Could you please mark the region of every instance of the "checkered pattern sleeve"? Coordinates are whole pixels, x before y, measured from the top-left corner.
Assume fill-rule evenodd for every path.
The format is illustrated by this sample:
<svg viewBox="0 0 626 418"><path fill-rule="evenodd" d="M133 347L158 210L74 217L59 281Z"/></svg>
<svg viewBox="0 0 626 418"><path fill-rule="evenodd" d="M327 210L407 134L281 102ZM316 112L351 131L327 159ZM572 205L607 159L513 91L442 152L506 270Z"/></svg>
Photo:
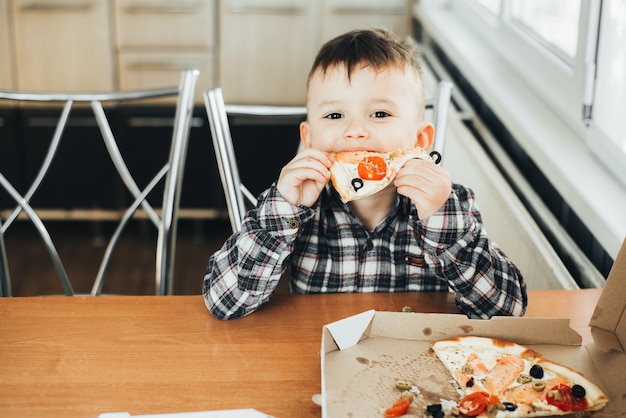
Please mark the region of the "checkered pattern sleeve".
<svg viewBox="0 0 626 418"><path fill-rule="evenodd" d="M455 293L457 306L470 317L487 318L498 315L509 315L520 316L524 314L527 303L527 295L525 283L520 272L499 247L489 239L476 204L473 192L462 186L454 185L451 197L439 212L425 220L416 222L415 229L421 246L435 268L435 275L448 281L451 290Z"/></svg>
<svg viewBox="0 0 626 418"><path fill-rule="evenodd" d="M260 196L258 206L247 213L240 231L229 237L222 247L210 257L204 279L203 293L207 307L215 317L222 319L236 318L249 314L271 299L273 293L285 268L285 260L291 252L292 245L301 224L307 221L312 215L313 211L305 206L294 207L280 197L274 185Z"/></svg>

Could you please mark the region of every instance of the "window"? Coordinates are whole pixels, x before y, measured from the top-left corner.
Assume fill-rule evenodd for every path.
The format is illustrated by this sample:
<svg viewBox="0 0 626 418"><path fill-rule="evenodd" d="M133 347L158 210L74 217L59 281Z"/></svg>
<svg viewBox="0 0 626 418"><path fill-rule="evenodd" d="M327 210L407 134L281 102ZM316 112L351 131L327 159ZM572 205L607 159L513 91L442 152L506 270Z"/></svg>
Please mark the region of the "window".
<svg viewBox="0 0 626 418"><path fill-rule="evenodd" d="M580 13L580 0L513 0L511 4L510 14L511 22L527 33L541 45L571 65L576 57L578 36L578 24Z"/></svg>
<svg viewBox="0 0 626 418"><path fill-rule="evenodd" d="M598 48L597 63L597 74L594 89L593 107L587 135L587 142L591 147L607 165L612 168L619 178L626 183L626 119L624 115L626 111L626 33L624 29L626 25L626 3L622 0L611 0L603 3L599 35L600 41Z"/></svg>
<svg viewBox="0 0 626 418"><path fill-rule="evenodd" d="M471 0L450 2L452 13L458 14L477 36L508 64L509 69L568 126L579 140L587 144L590 153L597 155L622 183L626 184L626 143L624 110L626 93L624 70L626 66L626 4L623 0L507 0Z"/></svg>
<svg viewBox="0 0 626 418"><path fill-rule="evenodd" d="M495 16L496 16L500 15L501 5L501 1L499 0L474 0L476 3L483 7L489 13Z"/></svg>
<svg viewBox="0 0 626 418"><path fill-rule="evenodd" d="M469 85L468 93L479 97L476 101L479 113L498 118L493 134L524 169L530 167L528 181L539 185L545 203L563 226L592 254L599 254L588 234L592 235L607 253L615 258L626 235L626 219L623 214L626 203L626 33L626 2L622 0L569 0L578 4L578 18L572 18L575 12L557 13L554 8L551 19L576 22L574 29L576 42L555 38L548 38L527 13L549 14L550 9L514 10L516 0L501 0L498 5L489 5L486 0L421 0L416 3L415 14L424 44L437 46L435 53L443 58L442 63L460 74L460 86ZM490 12L488 7L499 10L499 14ZM520 0L530 4L534 0ZM532 170L539 174L532 178ZM548 4L554 0L541 0Z"/></svg>
<svg viewBox="0 0 626 418"><path fill-rule="evenodd" d="M586 37L587 30L593 20L597 23L599 11L591 5L600 4L598 0L581 3L579 0L502 0L499 14L495 23L477 9L484 9L483 2L488 0L452 1L453 12L465 16L464 20L488 46L508 64L511 70L555 111L563 121L574 128L580 138L584 138L586 126L582 118L583 106L590 104L592 98L588 94L594 88L586 83L593 82L594 67L589 65L588 57L595 57L597 37Z"/></svg>

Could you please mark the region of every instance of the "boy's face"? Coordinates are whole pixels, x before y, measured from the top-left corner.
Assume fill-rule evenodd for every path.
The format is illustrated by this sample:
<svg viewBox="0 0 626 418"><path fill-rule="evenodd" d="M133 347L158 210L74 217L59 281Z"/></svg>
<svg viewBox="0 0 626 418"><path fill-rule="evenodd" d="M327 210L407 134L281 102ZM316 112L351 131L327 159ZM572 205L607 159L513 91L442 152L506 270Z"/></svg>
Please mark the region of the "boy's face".
<svg viewBox="0 0 626 418"><path fill-rule="evenodd" d="M419 88L418 77L414 70L408 67L404 69L392 67L377 72L371 67L356 67L349 80L344 66L328 68L325 74L318 70L309 81L307 103L308 120L300 125L300 132L303 146L329 152L360 150L383 152L412 148L418 146L427 150L431 147L434 134L433 126L422 121L419 115Z"/></svg>

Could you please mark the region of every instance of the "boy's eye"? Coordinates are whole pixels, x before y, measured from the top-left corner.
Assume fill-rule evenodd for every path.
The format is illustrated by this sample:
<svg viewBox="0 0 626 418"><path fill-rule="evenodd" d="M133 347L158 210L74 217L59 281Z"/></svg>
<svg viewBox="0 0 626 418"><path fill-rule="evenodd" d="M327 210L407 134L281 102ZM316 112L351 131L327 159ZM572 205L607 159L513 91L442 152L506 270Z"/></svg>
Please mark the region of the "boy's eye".
<svg viewBox="0 0 626 418"><path fill-rule="evenodd" d="M335 113L330 113L325 116L325 118L330 119L338 119L342 118L342 115L343 114L334 112Z"/></svg>
<svg viewBox="0 0 626 418"><path fill-rule="evenodd" d="M390 116L390 114L384 111L376 111L371 115L375 118L384 118Z"/></svg>

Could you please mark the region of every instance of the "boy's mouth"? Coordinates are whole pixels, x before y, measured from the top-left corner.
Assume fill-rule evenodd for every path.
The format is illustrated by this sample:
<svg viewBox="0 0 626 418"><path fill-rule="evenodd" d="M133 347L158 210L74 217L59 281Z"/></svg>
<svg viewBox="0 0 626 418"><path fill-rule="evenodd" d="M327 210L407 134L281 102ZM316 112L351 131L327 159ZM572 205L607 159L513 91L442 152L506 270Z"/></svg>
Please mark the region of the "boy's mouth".
<svg viewBox="0 0 626 418"><path fill-rule="evenodd" d="M346 148L335 152L382 152L380 151L371 149L363 147L349 147L351 148Z"/></svg>

